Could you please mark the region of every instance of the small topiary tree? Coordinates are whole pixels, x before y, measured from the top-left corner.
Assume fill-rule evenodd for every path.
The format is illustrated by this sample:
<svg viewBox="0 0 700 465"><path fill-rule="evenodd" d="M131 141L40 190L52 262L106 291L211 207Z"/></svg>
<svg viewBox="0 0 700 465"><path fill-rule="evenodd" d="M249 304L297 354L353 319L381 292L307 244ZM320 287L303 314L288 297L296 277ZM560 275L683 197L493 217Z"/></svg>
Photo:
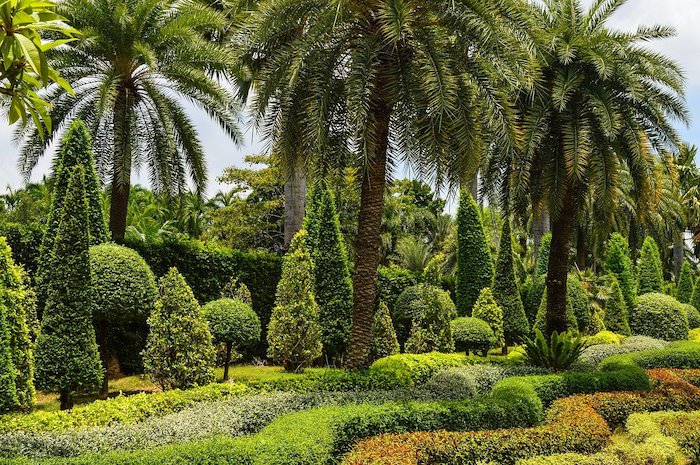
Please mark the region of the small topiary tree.
<svg viewBox="0 0 700 465"><path fill-rule="evenodd" d="M482 289L491 285L494 275L494 269L490 251L487 244L481 217L477 203L468 190L463 189L460 194L460 200L457 215L457 270L455 290L458 315L463 316L472 315L472 308L477 300Z"/></svg>
<svg viewBox="0 0 700 465"><path fill-rule="evenodd" d="M546 288L535 319L535 323L533 326L533 333L538 330L543 333L545 332L546 324L547 294ZM569 296L569 287L567 284L567 304L566 308L567 330L575 334L579 333L578 325L574 311L571 298Z"/></svg>
<svg viewBox="0 0 700 465"><path fill-rule="evenodd" d="M527 276L521 287L521 298L528 321L530 329L534 323L542 298L546 285L544 276L535 274Z"/></svg>
<svg viewBox="0 0 700 465"><path fill-rule="evenodd" d="M232 351L257 343L260 339L261 331L260 320L250 305L238 300L224 298L207 303L202 310L210 331L215 342L226 344L226 354L224 362L224 369L223 380L227 381Z"/></svg>
<svg viewBox="0 0 700 465"><path fill-rule="evenodd" d="M234 277L225 285L221 293L221 299L231 299L238 300L252 307L253 303L252 297L249 288L245 284Z"/></svg>
<svg viewBox="0 0 700 465"><path fill-rule="evenodd" d="M607 330L617 334L628 336L632 335L629 325L627 308L619 282L614 274L610 274L610 296L605 305L604 323Z"/></svg>
<svg viewBox="0 0 700 465"><path fill-rule="evenodd" d="M695 307L689 304L682 304L688 320L689 329L695 329L700 327L700 311Z"/></svg>
<svg viewBox="0 0 700 465"><path fill-rule="evenodd" d="M214 381L215 352L212 341L212 336L204 319L199 305L186 281L175 267L159 280L159 297L154 310L147 321L150 329L143 357L145 371L163 390L176 389L184 389L208 384Z"/></svg>
<svg viewBox="0 0 700 465"><path fill-rule="evenodd" d="M296 234L284 259L281 278L277 288L276 300L269 324L267 337L268 343L268 356L283 366L286 371L299 373L322 354L321 330L318 318L319 310L313 292L313 263L305 244L307 232L302 230Z"/></svg>
<svg viewBox="0 0 700 465"><path fill-rule="evenodd" d="M694 287L695 274L693 268L690 263L686 260L682 265L677 288L677 300L682 303L688 304L691 303Z"/></svg>
<svg viewBox="0 0 700 465"><path fill-rule="evenodd" d="M16 408L19 404L16 389L15 369L12 360L10 345L10 335L4 308L0 305L0 412L6 412Z"/></svg>
<svg viewBox="0 0 700 465"><path fill-rule="evenodd" d="M60 393L61 410L72 408L74 394L78 392L91 392L100 386L103 378L103 368L100 361L92 320L93 305L91 287L91 275L89 249L89 225L88 204L86 199L84 168L80 165L73 168L57 234L54 242L53 267L48 275L47 299L39 336L36 343L36 386L46 391Z"/></svg>
<svg viewBox="0 0 700 465"><path fill-rule="evenodd" d="M633 311L630 315L630 326L632 334L648 336L658 339L669 340L680 340L687 339L689 329L687 313L682 304L672 297L659 293L647 293L638 297Z"/></svg>
<svg viewBox="0 0 700 465"><path fill-rule="evenodd" d="M633 268L628 241L619 233L613 233L608 241L605 265L605 270L615 276L618 281L627 308L628 314L633 308L636 295L633 272Z"/></svg>
<svg viewBox="0 0 700 465"><path fill-rule="evenodd" d="M503 327L503 311L496 301L492 293L491 289L487 287L482 290L474 307L473 318L477 318L486 322L493 331L497 346L502 346L505 341Z"/></svg>
<svg viewBox="0 0 700 465"><path fill-rule="evenodd" d="M593 335L601 331L606 328L601 327L602 322L598 321L592 310L586 289L581 281L576 275L570 274L567 280L567 298L571 305L577 324L579 332L583 335Z"/></svg>
<svg viewBox="0 0 700 465"><path fill-rule="evenodd" d="M529 333L529 326L517 282L513 262L513 254L510 222L506 218L502 230L499 252L496 265L496 272L493 283L492 292L497 303L503 311L503 327L505 343L503 349L507 354L507 346L516 343Z"/></svg>
<svg viewBox="0 0 700 465"><path fill-rule="evenodd" d="M424 342L425 350L416 353L435 351L448 352L453 350L454 344L451 333L450 322L456 315L455 306L447 292L437 287L426 284L420 284L405 290L397 300L394 321L396 325L399 342L407 345L410 337L406 332L415 327L414 333L418 334L418 328L424 330L419 334ZM404 346L406 352L410 351Z"/></svg>
<svg viewBox="0 0 700 465"><path fill-rule="evenodd" d="M158 292L154 275L145 260L135 251L126 247L111 243L90 247L90 258L92 274L92 298L94 306L93 316L99 348L105 373L100 394L102 398L106 398L108 391L108 378L106 369L110 359L109 335L110 328L136 321L145 321L155 308Z"/></svg>
<svg viewBox="0 0 700 465"><path fill-rule="evenodd" d="M637 291L638 295L654 292L662 292L664 282L662 264L658 247L654 239L650 237L646 237L641 250L638 266L637 279Z"/></svg>
<svg viewBox="0 0 700 465"><path fill-rule="evenodd" d="M542 236L540 245L538 257L535 270L535 276L545 277L548 272L548 265L551 248L552 235L551 233L547 233Z"/></svg>
<svg viewBox="0 0 700 465"><path fill-rule="evenodd" d="M497 346L497 341L493 331L487 322L478 318L468 317L463 317L455 319L451 323L451 327L455 344L456 351L464 351L468 354L471 352L480 354L485 357L490 349Z"/></svg>
<svg viewBox="0 0 700 465"><path fill-rule="evenodd" d="M388 308L385 303L380 302L378 309L375 313L373 323L372 345L370 351L370 360L377 360L381 358L396 354L400 352L400 348Z"/></svg>
<svg viewBox="0 0 700 465"><path fill-rule="evenodd" d="M428 353L432 351L430 347L430 338L426 329L422 327L419 323L413 321L409 335L404 347L405 353L416 354Z"/></svg>
<svg viewBox="0 0 700 465"><path fill-rule="evenodd" d="M700 276L698 276L695 280L695 284L693 290L690 303L692 305L696 308L700 309Z"/></svg>

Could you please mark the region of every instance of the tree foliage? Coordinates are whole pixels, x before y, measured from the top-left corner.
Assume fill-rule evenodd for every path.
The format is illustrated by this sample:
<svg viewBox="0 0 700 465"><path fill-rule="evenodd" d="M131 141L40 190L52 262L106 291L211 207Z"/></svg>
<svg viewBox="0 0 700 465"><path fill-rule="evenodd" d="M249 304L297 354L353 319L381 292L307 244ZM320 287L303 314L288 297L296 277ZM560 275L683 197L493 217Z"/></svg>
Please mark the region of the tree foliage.
<svg viewBox="0 0 700 465"><path fill-rule="evenodd" d="M636 293L634 278L634 271L629 246L627 240L619 233L613 233L608 241L605 262L605 270L615 276L618 282L625 301L628 312L633 309Z"/></svg>
<svg viewBox="0 0 700 465"><path fill-rule="evenodd" d="M646 237L641 250L638 264L637 279L637 293L640 295L653 292L661 292L664 284L663 273L663 269L661 261L660 254L656 241L651 237Z"/></svg>
<svg viewBox="0 0 700 465"><path fill-rule="evenodd" d="M682 303L690 303L693 295L695 277L695 273L690 263L686 260L682 265L677 288L677 299Z"/></svg>

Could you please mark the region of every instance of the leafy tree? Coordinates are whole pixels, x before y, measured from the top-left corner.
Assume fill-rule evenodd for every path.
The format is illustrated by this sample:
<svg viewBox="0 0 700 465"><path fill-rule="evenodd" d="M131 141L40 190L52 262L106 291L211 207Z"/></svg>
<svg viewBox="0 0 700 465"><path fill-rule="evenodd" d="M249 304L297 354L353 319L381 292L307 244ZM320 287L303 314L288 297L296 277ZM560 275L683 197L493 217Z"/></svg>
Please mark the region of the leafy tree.
<svg viewBox="0 0 700 465"><path fill-rule="evenodd" d="M440 180L454 185L476 169L483 142L483 126L493 124L504 146L513 146L511 109L503 86L491 84L517 82L529 57L515 29L523 24L521 3L510 0L486 3L476 0L457 0L450 2L400 2L388 6L383 3L354 0L338 3L331 2L272 0L261 4L235 39L244 57L253 57L255 100L254 107L260 124L266 127L273 150L291 168L305 160L322 170L352 160L359 168L362 186L355 252L353 319L348 365L355 370L367 367L372 334L373 313L376 307L376 277L381 258L381 223L388 170L398 154L416 163L424 174L435 173ZM318 47L332 38L333 46ZM358 147L350 158L347 147Z"/></svg>
<svg viewBox="0 0 700 465"><path fill-rule="evenodd" d="M31 121L19 131L18 137L24 139L19 160L22 171L27 174L35 167L38 159L48 149L60 130L77 117L90 122L98 165L111 169L110 229L114 240L121 241L125 234L131 173L143 164L148 168L151 184L159 191L172 193L185 191L188 174L198 192L203 191L207 178L203 149L196 130L180 100L188 100L206 111L234 141L240 140L234 95L213 76L239 68L233 55L222 43L211 40L212 34L227 29L231 24L225 15L199 2L168 0L146 0L124 2L120 0L68 0L58 4L57 11L82 34L79 40L53 50L49 62L63 71L75 91L74 95L65 90L52 88L45 96L51 107L48 112L55 124L47 129L48 137L40 138L40 125Z"/></svg>
<svg viewBox="0 0 700 465"><path fill-rule="evenodd" d="M610 274L610 298L606 301L604 322L606 330L619 334L627 336L631 335L628 316L628 309L619 282L614 274Z"/></svg>
<svg viewBox="0 0 700 465"><path fill-rule="evenodd" d="M385 357L399 353L400 347L388 308L384 302L380 302L377 312L375 312L373 326L373 339L370 357L372 361Z"/></svg>
<svg viewBox="0 0 700 465"><path fill-rule="evenodd" d="M184 389L208 384L214 381L215 354L211 334L203 317L198 303L182 275L174 267L159 280L159 291L160 297L153 312L147 320L150 329L143 357L145 372L163 389Z"/></svg>
<svg viewBox="0 0 700 465"><path fill-rule="evenodd" d="M490 288L486 287L481 292L474 306L472 317L485 321L493 331L497 346L502 346L505 342L504 331L503 310L497 303Z"/></svg>
<svg viewBox="0 0 700 465"><path fill-rule="evenodd" d="M682 303L690 303L693 295L695 274L692 267L688 261L684 261L681 270L677 290L677 299Z"/></svg>
<svg viewBox="0 0 700 465"><path fill-rule="evenodd" d="M482 222L477 203L468 191L462 189L457 216L458 240L457 255L457 270L455 290L458 314L462 316L471 314L474 305L480 294L482 289L490 286L494 277L493 263L489 249L487 245Z"/></svg>
<svg viewBox="0 0 700 465"><path fill-rule="evenodd" d="M664 283L663 274L663 270L658 246L653 238L647 237L644 241L640 254L637 276L637 292L640 295L652 292L661 292Z"/></svg>
<svg viewBox="0 0 700 465"><path fill-rule="evenodd" d="M54 243L53 254L53 268L48 276L47 298L39 336L36 343L36 386L42 390L60 393L61 410L73 407L73 395L78 392L91 392L99 387L103 379L103 369L101 365L92 320L93 309L89 247L89 208L86 196L85 168L79 165L72 168L65 201L61 210L61 219Z"/></svg>
<svg viewBox="0 0 700 465"><path fill-rule="evenodd" d="M633 272L633 268L628 241L619 233L613 233L608 242L605 263L605 268L607 272L613 274L616 278L623 294L628 313L633 308L636 295Z"/></svg>
<svg viewBox="0 0 700 465"><path fill-rule="evenodd" d="M322 330L319 323L319 308L313 293L313 262L305 244L307 231L301 230L294 238L284 259L281 278L277 288L276 300L268 328L268 356L283 366L286 371L299 373L322 354Z"/></svg>
<svg viewBox="0 0 700 465"><path fill-rule="evenodd" d="M16 384L15 369L12 360L12 356L10 344L10 334L5 309L0 306L0 412L5 412L16 408L19 404L16 388Z"/></svg>
<svg viewBox="0 0 700 465"><path fill-rule="evenodd" d="M225 285L220 296L224 299L232 299L240 301L252 307L253 303L251 294L249 288L245 284L234 277Z"/></svg>
<svg viewBox="0 0 700 465"><path fill-rule="evenodd" d="M528 322L517 283L513 263L513 252L510 222L507 218L504 222L500 239L500 246L492 288L492 292L497 304L501 307L503 314L504 350L508 351L506 346L519 341L529 333Z"/></svg>
<svg viewBox="0 0 700 465"><path fill-rule="evenodd" d="M260 340L261 330L260 320L250 305L241 301L228 298L223 298L206 304L202 310L210 331L215 341L226 345L226 356L224 362L224 381L228 380L228 374L232 350L255 344Z"/></svg>

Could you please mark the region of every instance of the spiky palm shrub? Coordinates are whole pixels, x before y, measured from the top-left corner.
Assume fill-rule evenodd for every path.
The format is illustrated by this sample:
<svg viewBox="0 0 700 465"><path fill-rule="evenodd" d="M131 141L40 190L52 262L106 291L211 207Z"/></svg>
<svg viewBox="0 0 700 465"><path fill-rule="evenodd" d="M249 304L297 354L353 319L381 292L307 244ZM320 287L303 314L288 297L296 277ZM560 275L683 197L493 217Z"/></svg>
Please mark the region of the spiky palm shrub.
<svg viewBox="0 0 700 465"><path fill-rule="evenodd" d="M284 367L286 371L299 373L322 354L322 331L319 322L319 308L313 293L313 263L309 252L306 247L306 230L301 230L294 238L284 259L281 278L278 284L275 305L270 320L267 336L269 357Z"/></svg>
<svg viewBox="0 0 700 465"><path fill-rule="evenodd" d="M182 275L174 267L159 280L159 299L153 312L148 319L149 331L146 348L143 353L144 371L163 389L184 389L208 384L214 381L215 353L211 334L194 294Z"/></svg>
<svg viewBox="0 0 700 465"><path fill-rule="evenodd" d="M690 303L693 295L695 275L693 268L688 261L684 261L682 265L677 288L677 299L682 303Z"/></svg>
<svg viewBox="0 0 700 465"><path fill-rule="evenodd" d="M505 219L500 238L500 246L492 288L493 296L503 312L503 329L506 346L518 342L529 333L529 326L517 282L513 262L513 254L510 221Z"/></svg>
<svg viewBox="0 0 700 465"><path fill-rule="evenodd" d="M505 343L504 332L503 310L497 303L490 288L487 287L482 290L474 306L472 317L485 321L493 331L496 341L497 346L501 346Z"/></svg>
<svg viewBox="0 0 700 465"><path fill-rule="evenodd" d="M634 279L634 271L629 246L627 240L619 233L613 233L608 241L605 262L605 270L615 276L618 282L625 301L628 313L634 306L634 302L636 295L636 285Z"/></svg>
<svg viewBox="0 0 700 465"><path fill-rule="evenodd" d="M89 210L85 186L85 169L80 165L72 168L65 201L61 213L61 219L54 243L53 256L53 267L48 276L47 298L39 336L36 343L36 386L46 391L60 393L61 409L73 408L73 394L80 392L92 392L102 384L103 368L101 364L92 321L93 308L89 248Z"/></svg>
<svg viewBox="0 0 700 465"><path fill-rule="evenodd" d="M655 240L651 237L646 237L641 250L638 264L637 279L637 291L638 295L654 292L661 292L664 284L663 271L659 250Z"/></svg>
<svg viewBox="0 0 700 465"><path fill-rule="evenodd" d="M378 359L399 353L400 349L399 343L397 337L388 308L384 302L380 302L377 312L375 313L373 325L373 338L370 358L374 361Z"/></svg>
<svg viewBox="0 0 700 465"><path fill-rule="evenodd" d="M494 277L494 269L491 254L487 244L479 207L469 191L463 189L460 194L460 200L457 215L457 270L455 290L458 315L463 316L472 314L472 309L483 289L491 285Z"/></svg>
<svg viewBox="0 0 700 465"><path fill-rule="evenodd" d="M620 285L615 275L610 274L610 296L605 305L605 312L604 321L606 330L619 334L627 336L631 335L629 320L628 311Z"/></svg>

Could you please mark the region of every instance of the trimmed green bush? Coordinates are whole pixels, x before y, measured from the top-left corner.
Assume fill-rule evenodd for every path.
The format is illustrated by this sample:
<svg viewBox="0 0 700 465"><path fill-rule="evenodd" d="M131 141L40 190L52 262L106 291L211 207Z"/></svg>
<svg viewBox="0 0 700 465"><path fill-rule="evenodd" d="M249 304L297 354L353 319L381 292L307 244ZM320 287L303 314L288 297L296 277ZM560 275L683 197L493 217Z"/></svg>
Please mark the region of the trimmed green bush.
<svg viewBox="0 0 700 465"><path fill-rule="evenodd" d="M614 274L618 281L625 301L628 314L633 310L636 294L634 278L634 271L629 246L627 240L619 233L613 233L608 242L606 255L605 268L608 273Z"/></svg>
<svg viewBox="0 0 700 465"><path fill-rule="evenodd" d="M513 263L513 253L510 221L505 219L500 239L500 244L492 290L494 298L503 311L503 329L505 344L510 345L520 341L529 334L529 326L517 283Z"/></svg>
<svg viewBox="0 0 700 465"><path fill-rule="evenodd" d="M633 334L645 335L659 339L670 340L678 340L687 339L689 327L687 315L682 304L672 297L658 293L650 293L638 296L633 312L630 316L630 327Z"/></svg>
<svg viewBox="0 0 700 465"><path fill-rule="evenodd" d="M378 309L375 313L373 321L372 334L372 344L370 350L370 360L375 361L381 358L400 353L400 347L388 308L384 302L380 302Z"/></svg>
<svg viewBox="0 0 700 465"><path fill-rule="evenodd" d="M539 250L538 259L536 264L535 275L543 277L547 275L548 271L550 253L551 249L552 233L547 233L542 236Z"/></svg>
<svg viewBox="0 0 700 465"><path fill-rule="evenodd" d="M631 335L631 331L629 325L628 311L620 285L616 275L611 273L610 276L610 298L605 302L604 323L606 329L615 333L627 336Z"/></svg>
<svg viewBox="0 0 700 465"><path fill-rule="evenodd" d="M477 353L486 356L489 349L497 347L498 343L493 331L487 322L478 318L468 317L463 317L455 319L451 322L451 326L456 350L461 351Z"/></svg>
<svg viewBox="0 0 700 465"><path fill-rule="evenodd" d="M301 230L295 237L285 258L282 270L282 276L277 289L276 305L271 316L268 332L268 356L285 367L285 371L300 372L322 354L321 330L318 320L319 309L313 294L313 265L311 257L305 246L306 230Z"/></svg>
<svg viewBox="0 0 700 465"><path fill-rule="evenodd" d="M575 275L569 274L567 281L567 298L571 305L577 324L579 332L583 335L591 335L596 333L605 329L602 322L598 316L593 313L587 293L580 279Z"/></svg>
<svg viewBox="0 0 700 465"><path fill-rule="evenodd" d="M625 337L616 333L606 330L583 338L588 346L595 345L607 344L614 345L620 345Z"/></svg>
<svg viewBox="0 0 700 465"><path fill-rule="evenodd" d="M4 236L12 252L12 257L16 265L22 266L27 274L33 278L37 272L41 245L44 235L44 225L36 223L25 224L11 223L0 224L0 236Z"/></svg>
<svg viewBox="0 0 700 465"><path fill-rule="evenodd" d="M455 349L450 327L450 322L456 315L455 306L447 292L437 287L426 284L419 284L405 290L396 302L393 318L399 342L404 342L404 348L408 353L409 338L413 350L419 350L419 353L436 351L449 352ZM413 339L409 336L413 333Z"/></svg>
<svg viewBox="0 0 700 465"><path fill-rule="evenodd" d="M6 310L0 306L0 413L15 409L19 404L16 388L15 369L12 361L12 357L10 345L10 335L6 315Z"/></svg>
<svg viewBox="0 0 700 465"><path fill-rule="evenodd" d="M92 300L89 240L88 203L86 199L84 168L79 165L72 168L66 198L61 210L61 221L54 241L53 266L47 276L47 298L39 336L36 345L36 386L46 391L61 393L61 409L72 408L73 395L78 392L91 392L102 384L104 370L101 365L92 320Z"/></svg>
<svg viewBox="0 0 700 465"><path fill-rule="evenodd" d="M691 301L694 288L695 274L693 268L689 262L685 260L682 265L678 283L676 296L679 302L689 304Z"/></svg>
<svg viewBox="0 0 700 465"><path fill-rule="evenodd" d="M700 368L700 343L689 341L680 341L669 344L665 349L656 349L616 355L611 356L605 359L600 363L599 368L602 371L612 371L631 366L636 366L646 370L651 369L667 368L688 369L696 369Z"/></svg>
<svg viewBox="0 0 700 465"><path fill-rule="evenodd" d="M460 200L457 215L457 271L455 292L458 315L463 316L468 316L472 314L472 309L477 300L482 289L491 286L494 275L494 269L490 251L487 244L481 217L477 203L467 189L461 189Z"/></svg>
<svg viewBox="0 0 700 465"><path fill-rule="evenodd" d="M474 318L480 319L486 322L492 330L496 341L497 346L502 346L505 342L503 329L504 325L503 318L503 312L501 308L497 303L489 287L482 289L482 290L472 312Z"/></svg>
<svg viewBox="0 0 700 465"><path fill-rule="evenodd" d="M664 282L663 275L663 270L659 250L655 240L651 237L646 237L641 250L638 264L637 279L637 291L638 295L655 292L659 293L662 292Z"/></svg>
<svg viewBox="0 0 700 465"><path fill-rule="evenodd" d="M692 305L697 309L700 309L700 276L698 276L695 280L695 284L693 290L690 303Z"/></svg>
<svg viewBox="0 0 700 465"><path fill-rule="evenodd" d="M392 264L388 267L380 266L377 272L377 302L384 302L387 306L394 320L396 326L395 313L395 309L396 303L399 297L405 290L418 284L419 282L419 276L415 273ZM404 337L404 342L410 328L409 324ZM400 343L402 339L397 327L397 333Z"/></svg>
<svg viewBox="0 0 700 465"><path fill-rule="evenodd" d="M399 381L401 385L410 386L419 385L427 380L438 371L448 368L468 365L472 362L468 357L463 354L449 354L434 352L433 353L415 354L398 354L380 359L374 362L369 369L370 373L387 375Z"/></svg>
<svg viewBox="0 0 700 465"><path fill-rule="evenodd" d="M683 308L687 316L688 321L689 329L694 329L700 327L700 311L692 305L688 304L683 304Z"/></svg>
<svg viewBox="0 0 700 465"><path fill-rule="evenodd" d="M214 381L215 354L211 334L204 319L200 308L190 288L181 274L174 268L159 281L159 299L153 312L147 320L150 330L143 356L146 373L164 390L202 386Z"/></svg>

